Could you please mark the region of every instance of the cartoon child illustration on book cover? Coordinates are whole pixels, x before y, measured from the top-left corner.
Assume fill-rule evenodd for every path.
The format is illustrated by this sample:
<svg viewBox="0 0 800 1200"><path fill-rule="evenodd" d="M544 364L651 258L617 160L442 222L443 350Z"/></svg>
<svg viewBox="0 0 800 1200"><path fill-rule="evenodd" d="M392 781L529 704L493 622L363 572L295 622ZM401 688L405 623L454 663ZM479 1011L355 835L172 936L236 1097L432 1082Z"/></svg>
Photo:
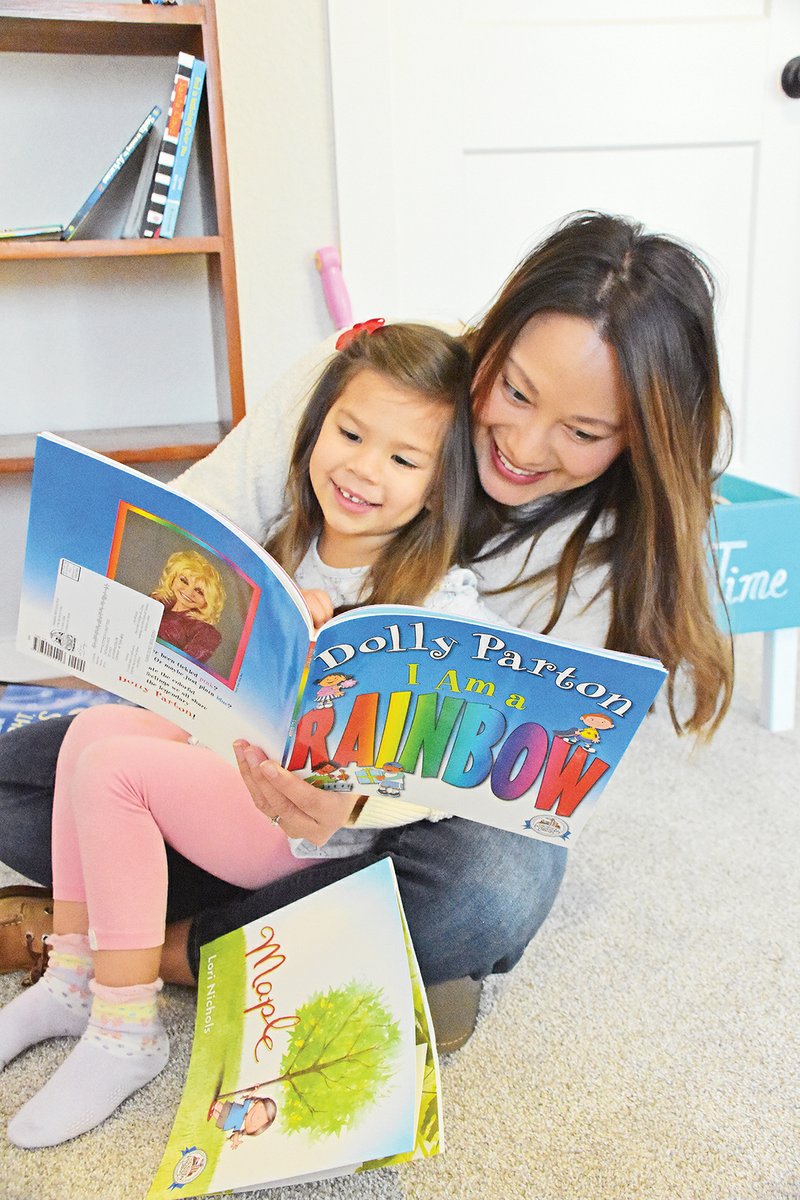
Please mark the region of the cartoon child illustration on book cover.
<svg viewBox="0 0 800 1200"><path fill-rule="evenodd" d="M397 798L405 788L405 775L402 764L396 761L391 761L383 764L381 769L384 777L377 790L377 794Z"/></svg>
<svg viewBox="0 0 800 1200"><path fill-rule="evenodd" d="M315 702L315 708L331 708L335 699L341 698L345 689L355 686L357 681L353 676L339 672L330 672L315 681L318 689L316 693Z"/></svg>
<svg viewBox="0 0 800 1200"><path fill-rule="evenodd" d="M233 1099L215 1099L209 1110L209 1119L227 1135L228 1142L234 1151L240 1145L244 1137L258 1136L271 1126L277 1114L277 1106L272 1097L259 1095L258 1089L251 1089L236 1093L232 1093Z"/></svg>
<svg viewBox="0 0 800 1200"><path fill-rule="evenodd" d="M338 762L326 761L313 764L311 774L304 777L306 782L311 783L315 787L328 791L353 791L353 785L346 770Z"/></svg>
<svg viewBox="0 0 800 1200"><path fill-rule="evenodd" d="M567 743L580 745L590 753L594 753L601 741L600 731L608 731L614 727L614 722L607 713L589 713L581 716L582 726L563 730L554 730L554 736L562 738Z"/></svg>

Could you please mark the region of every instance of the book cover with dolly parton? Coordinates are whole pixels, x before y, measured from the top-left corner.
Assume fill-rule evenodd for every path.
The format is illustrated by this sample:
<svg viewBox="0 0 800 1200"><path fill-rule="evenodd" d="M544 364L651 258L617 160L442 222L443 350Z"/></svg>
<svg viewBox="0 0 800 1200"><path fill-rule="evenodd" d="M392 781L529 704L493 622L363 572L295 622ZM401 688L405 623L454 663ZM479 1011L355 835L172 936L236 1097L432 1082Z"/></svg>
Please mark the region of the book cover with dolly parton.
<svg viewBox="0 0 800 1200"><path fill-rule="evenodd" d="M235 761L232 742L246 737L279 761L283 756L313 633L313 623L300 594L284 570L229 520L137 471L48 433L37 437L17 638L18 649L46 662L54 675L73 674L172 720L229 761Z"/></svg>
<svg viewBox="0 0 800 1200"><path fill-rule="evenodd" d="M391 861L385 859L203 946L198 984L198 1009L191 1057L181 1103L147 1200L159 1200L170 1195L199 1196L231 1189L265 1187L345 1174L438 1153L442 1148L438 1061L428 1008L404 919Z"/></svg>

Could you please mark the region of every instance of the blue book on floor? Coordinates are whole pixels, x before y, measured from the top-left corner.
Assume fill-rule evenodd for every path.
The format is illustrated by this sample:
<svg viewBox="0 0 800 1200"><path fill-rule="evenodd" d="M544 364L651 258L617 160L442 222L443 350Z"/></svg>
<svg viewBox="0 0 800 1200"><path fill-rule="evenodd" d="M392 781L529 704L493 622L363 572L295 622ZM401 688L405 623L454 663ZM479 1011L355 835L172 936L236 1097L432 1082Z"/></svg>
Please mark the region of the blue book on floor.
<svg viewBox="0 0 800 1200"><path fill-rule="evenodd" d="M0 695L0 734L20 728L26 725L53 718L75 715L82 709L101 704L121 704L129 702L104 690L94 689L71 689L31 685L9 684Z"/></svg>

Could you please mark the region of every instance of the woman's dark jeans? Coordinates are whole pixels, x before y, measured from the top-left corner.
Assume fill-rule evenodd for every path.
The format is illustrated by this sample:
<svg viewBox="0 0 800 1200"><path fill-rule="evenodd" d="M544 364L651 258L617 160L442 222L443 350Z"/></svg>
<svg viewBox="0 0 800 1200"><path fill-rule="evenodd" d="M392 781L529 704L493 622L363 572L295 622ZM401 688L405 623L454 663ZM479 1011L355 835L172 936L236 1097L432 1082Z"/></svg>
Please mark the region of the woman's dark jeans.
<svg viewBox="0 0 800 1200"><path fill-rule="evenodd" d="M200 945L247 922L266 916L288 903L388 855L393 861L408 924L424 981L428 985L468 975L478 978L512 969L549 912L564 874L566 848L457 818L434 823L422 822L385 831L369 851L353 858L324 860L317 865L249 893L215 878L167 847L169 868L168 921L194 916L189 935L189 963L197 976ZM55 763L70 718L53 718L0 735L0 860L28 878L51 886L51 820Z"/></svg>

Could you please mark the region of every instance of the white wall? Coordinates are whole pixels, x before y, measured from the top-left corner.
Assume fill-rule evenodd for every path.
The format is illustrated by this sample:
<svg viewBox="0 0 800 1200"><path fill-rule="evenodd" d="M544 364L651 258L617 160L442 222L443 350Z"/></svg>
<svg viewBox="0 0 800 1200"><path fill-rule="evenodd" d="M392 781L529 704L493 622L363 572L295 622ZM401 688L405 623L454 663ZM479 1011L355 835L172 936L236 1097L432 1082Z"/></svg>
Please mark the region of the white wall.
<svg viewBox="0 0 800 1200"><path fill-rule="evenodd" d="M297 357L332 330L313 259L317 247L338 241L333 162L333 146L326 22L323 0L217 0L217 7L247 404L256 403L268 385ZM43 667L13 651L29 497L28 475L0 476L0 561L4 566L4 583L0 593L0 680L40 677ZM165 480L181 470L181 463L151 471ZM25 396L16 396L14 402L24 406Z"/></svg>
<svg viewBox="0 0 800 1200"><path fill-rule="evenodd" d="M221 63L247 402L252 405L272 378L332 330L313 257L318 246L338 243L329 62L324 0L217 0Z"/></svg>

